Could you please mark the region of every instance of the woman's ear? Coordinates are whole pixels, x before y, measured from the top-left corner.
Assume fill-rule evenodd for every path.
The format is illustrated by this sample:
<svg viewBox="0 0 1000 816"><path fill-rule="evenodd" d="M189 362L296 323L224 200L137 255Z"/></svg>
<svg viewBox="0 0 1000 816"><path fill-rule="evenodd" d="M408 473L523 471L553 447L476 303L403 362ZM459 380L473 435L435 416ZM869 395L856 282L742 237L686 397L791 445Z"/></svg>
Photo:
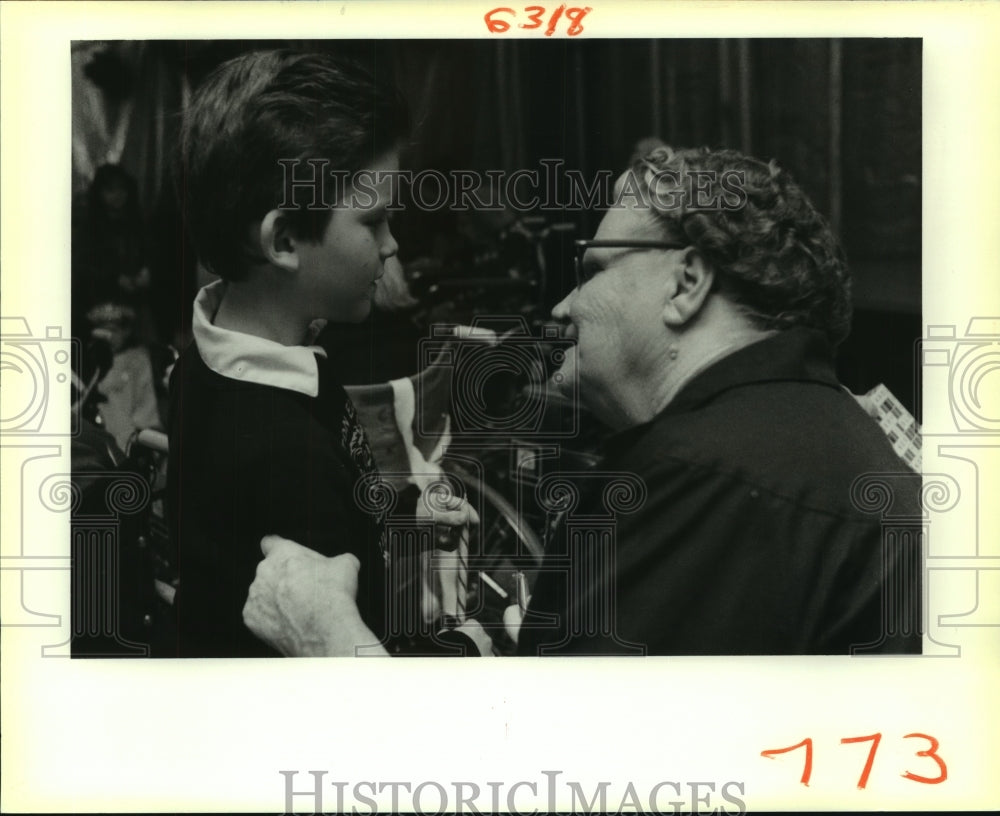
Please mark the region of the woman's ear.
<svg viewBox="0 0 1000 816"><path fill-rule="evenodd" d="M688 323L701 311L713 286L715 275L714 269L697 249L692 247L685 250L683 254L669 270L667 299L663 312L664 323L671 328L678 328Z"/></svg>
<svg viewBox="0 0 1000 816"><path fill-rule="evenodd" d="M297 249L297 243L294 239L287 216L279 210L273 209L266 214L260 223L259 232L259 245L264 258L271 264L281 269L289 271L297 271L299 267L299 255Z"/></svg>

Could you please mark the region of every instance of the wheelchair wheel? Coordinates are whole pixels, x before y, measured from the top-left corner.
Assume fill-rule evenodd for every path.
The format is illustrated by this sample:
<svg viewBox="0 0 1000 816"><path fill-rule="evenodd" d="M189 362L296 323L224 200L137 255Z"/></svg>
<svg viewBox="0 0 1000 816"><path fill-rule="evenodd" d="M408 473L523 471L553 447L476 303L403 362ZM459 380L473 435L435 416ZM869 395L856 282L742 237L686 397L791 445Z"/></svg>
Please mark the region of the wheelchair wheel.
<svg viewBox="0 0 1000 816"><path fill-rule="evenodd" d="M504 610L509 606L526 603L542 560L543 544L537 533L520 518L516 509L502 493L487 483L478 475L454 463L449 463L448 472L462 483L466 498L480 513L480 525L471 532L469 545L468 592L466 603L466 614L480 622L493 639L496 651L503 655L514 655L517 646L507 633L503 623Z"/></svg>

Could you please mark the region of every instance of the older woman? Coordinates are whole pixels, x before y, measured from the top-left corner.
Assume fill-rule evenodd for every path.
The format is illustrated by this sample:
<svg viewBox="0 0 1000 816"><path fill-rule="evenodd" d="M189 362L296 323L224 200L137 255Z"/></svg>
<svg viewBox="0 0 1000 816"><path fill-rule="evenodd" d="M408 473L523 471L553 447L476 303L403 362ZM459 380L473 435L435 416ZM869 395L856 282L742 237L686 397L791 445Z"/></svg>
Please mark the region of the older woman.
<svg viewBox="0 0 1000 816"><path fill-rule="evenodd" d="M857 651L920 652L919 542L883 542L881 520L866 512L857 497L859 478L878 473L896 489L896 512L914 510L919 479L899 460L882 432L837 380L832 365L833 348L850 330L850 278L840 249L824 219L785 171L736 152L660 148L634 164L617 181L615 200L591 241L578 241L577 286L552 312L577 344L566 355L559 379L579 385L580 399L614 430L602 468L610 485L627 484L633 493L626 507L600 485L577 501L578 512L617 514L614 535L594 536L581 524L565 524L565 536L550 543L520 634L521 654L714 654L849 653ZM275 616L257 633L272 639L290 627ZM258 600L270 591L265 580L258 588ZM311 620L322 628L335 618ZM349 572L349 563L330 566Z"/></svg>

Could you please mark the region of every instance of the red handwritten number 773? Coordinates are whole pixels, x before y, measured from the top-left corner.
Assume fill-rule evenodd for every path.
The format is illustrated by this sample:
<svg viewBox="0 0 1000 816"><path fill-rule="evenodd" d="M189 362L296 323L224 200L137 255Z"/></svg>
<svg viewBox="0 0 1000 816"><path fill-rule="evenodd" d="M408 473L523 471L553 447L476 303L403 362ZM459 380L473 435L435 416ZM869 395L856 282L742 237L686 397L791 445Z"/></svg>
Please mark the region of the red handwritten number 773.
<svg viewBox="0 0 1000 816"><path fill-rule="evenodd" d="M917 738L927 740L930 744L930 748L916 753L917 756L932 758L937 764L940 771L938 777L926 777L914 774L908 771L902 775L908 779L927 784L939 784L947 779L947 768L944 761L937 753L939 746L938 740L932 736L920 733L912 733L905 735L904 739Z"/></svg>
<svg viewBox="0 0 1000 816"><path fill-rule="evenodd" d="M865 765L863 769L857 785L858 789L865 789L872 767L876 752L882 736L880 732L869 736L854 737L841 739L841 744L854 743L868 741L872 742Z"/></svg>
<svg viewBox="0 0 1000 816"><path fill-rule="evenodd" d="M916 752L916 756L933 759L940 771L937 777L927 777L907 771L901 775L910 780L926 784L938 784L945 781L948 775L946 763L938 754L939 742L935 737L921 733L913 733L904 735L904 739L918 738L928 741L930 748ZM773 749L762 751L761 756L769 758L805 747L805 759L803 772L800 780L801 784L808 786L811 777L813 757L813 746L811 738L807 738L796 744L782 749ZM839 741L843 744L871 741L872 745L857 785L858 789L865 789L871 772L876 752L882 736L881 732L866 736L843 738Z"/></svg>
<svg viewBox="0 0 1000 816"><path fill-rule="evenodd" d="M812 742L811 738L807 738L802 741L792 746L785 748L762 751L761 755L765 757L772 758L776 755L793 751L801 747L805 747L805 760L803 773L800 782L804 785L808 786L811 775L812 767Z"/></svg>

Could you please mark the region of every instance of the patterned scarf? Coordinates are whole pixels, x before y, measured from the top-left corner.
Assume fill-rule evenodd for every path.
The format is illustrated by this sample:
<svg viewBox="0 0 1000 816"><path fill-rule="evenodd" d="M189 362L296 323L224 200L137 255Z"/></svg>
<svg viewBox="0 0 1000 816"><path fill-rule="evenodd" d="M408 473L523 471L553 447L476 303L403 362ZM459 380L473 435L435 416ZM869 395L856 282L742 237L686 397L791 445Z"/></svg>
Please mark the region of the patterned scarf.
<svg viewBox="0 0 1000 816"><path fill-rule="evenodd" d="M347 393L343 392L344 407L341 428L341 445L347 453L359 472L359 481L364 481L370 489L376 489L380 482L377 466L365 431L359 419L354 405ZM385 526L387 513L384 509L373 514L373 520L379 532L379 544L384 558L387 562L389 558Z"/></svg>

